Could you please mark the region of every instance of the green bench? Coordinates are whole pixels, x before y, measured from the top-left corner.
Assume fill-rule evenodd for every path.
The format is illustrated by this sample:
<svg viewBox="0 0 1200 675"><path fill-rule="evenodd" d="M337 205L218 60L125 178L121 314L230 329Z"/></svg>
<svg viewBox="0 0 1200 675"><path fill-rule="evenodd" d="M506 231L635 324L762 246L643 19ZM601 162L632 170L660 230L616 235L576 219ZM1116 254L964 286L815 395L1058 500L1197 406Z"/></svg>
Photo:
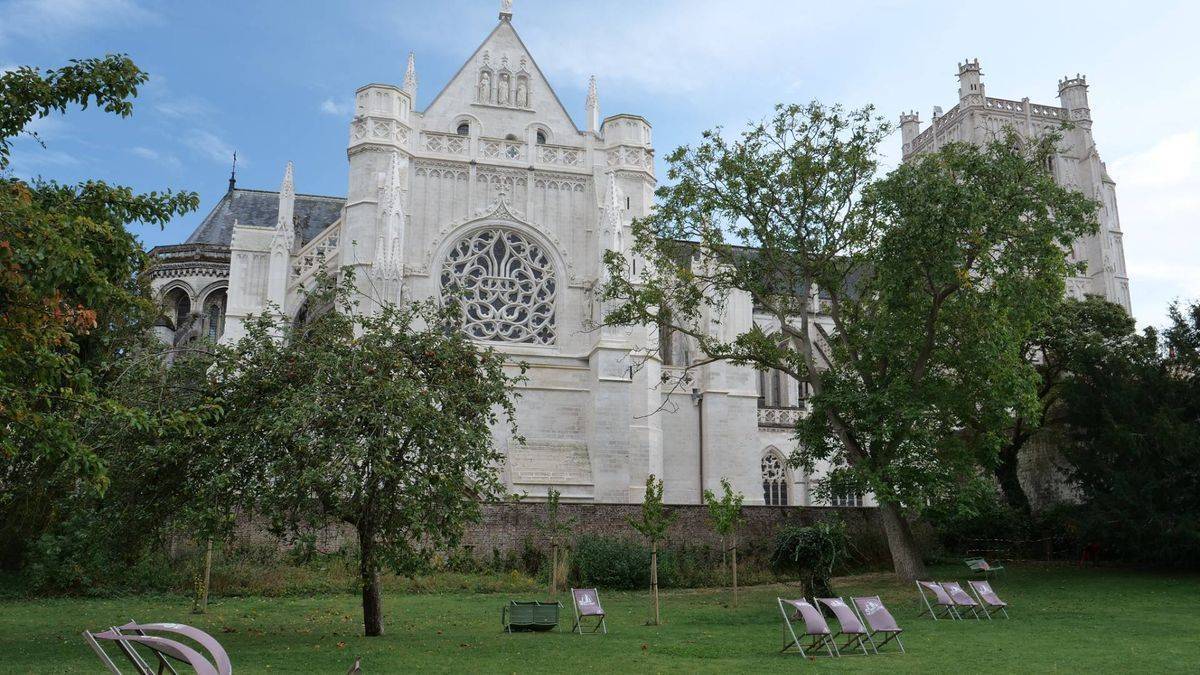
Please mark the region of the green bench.
<svg viewBox="0 0 1200 675"><path fill-rule="evenodd" d="M549 631L558 626L561 607L561 603L555 602L551 603L535 601L509 601L502 609L502 628L509 633L516 631Z"/></svg>
<svg viewBox="0 0 1200 675"><path fill-rule="evenodd" d="M1004 570L1003 566L989 564L985 559L979 558L971 558L969 559L964 559L964 564L966 564L973 573L982 574L985 576Z"/></svg>

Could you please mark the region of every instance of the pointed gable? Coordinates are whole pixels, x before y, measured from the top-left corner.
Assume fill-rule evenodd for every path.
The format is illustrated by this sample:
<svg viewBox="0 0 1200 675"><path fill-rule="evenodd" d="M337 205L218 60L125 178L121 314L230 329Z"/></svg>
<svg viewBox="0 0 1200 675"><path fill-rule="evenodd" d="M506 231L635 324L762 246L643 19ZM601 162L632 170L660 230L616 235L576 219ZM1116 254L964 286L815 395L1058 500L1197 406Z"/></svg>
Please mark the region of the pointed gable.
<svg viewBox="0 0 1200 675"><path fill-rule="evenodd" d="M453 132L458 123L469 116L478 122L481 136L503 138L511 134L523 140L530 125L535 123L548 127L554 137L552 141L573 143L579 134L578 129L510 22L506 19L501 21L430 104L422 115L422 125L426 130Z"/></svg>

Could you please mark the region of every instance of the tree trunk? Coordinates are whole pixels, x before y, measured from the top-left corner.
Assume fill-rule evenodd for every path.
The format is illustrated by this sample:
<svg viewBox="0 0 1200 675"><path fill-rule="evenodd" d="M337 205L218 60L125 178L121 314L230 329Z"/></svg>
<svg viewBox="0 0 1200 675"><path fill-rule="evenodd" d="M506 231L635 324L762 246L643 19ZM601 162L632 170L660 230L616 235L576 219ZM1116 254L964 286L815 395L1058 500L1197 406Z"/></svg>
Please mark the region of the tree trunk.
<svg viewBox="0 0 1200 675"><path fill-rule="evenodd" d="M550 575L550 600L553 601L557 596L558 570L558 545L555 543L552 547L552 555Z"/></svg>
<svg viewBox="0 0 1200 675"><path fill-rule="evenodd" d="M660 625L659 596L658 591L657 556L657 544L655 541L652 545L651 572L651 585L654 615L652 625L656 626Z"/></svg>
<svg viewBox="0 0 1200 675"><path fill-rule="evenodd" d="M995 470L995 475L1008 505L1020 513L1030 513L1030 503L1020 483L1018 470L1019 466L1019 453L1023 444L1014 441L1005 444L1000 450L998 463Z"/></svg>
<svg viewBox="0 0 1200 675"><path fill-rule="evenodd" d="M202 580L202 585L194 597L193 614L202 614L206 612L208 602L211 574L213 543L210 537L207 542L204 566Z"/></svg>
<svg viewBox="0 0 1200 675"><path fill-rule="evenodd" d="M360 532L359 536L360 544L360 579L362 591L362 601L365 636L381 636L384 632L382 617L381 592L379 576L374 551L374 545L371 535Z"/></svg>
<svg viewBox="0 0 1200 675"><path fill-rule="evenodd" d="M737 608L738 602L738 591L737 568L737 544L735 539L731 552L732 556L732 570L733 592L733 606Z"/></svg>
<svg viewBox="0 0 1200 675"><path fill-rule="evenodd" d="M881 502L878 508L887 538L895 572L902 580L913 581L925 576L926 572L922 557L910 527L898 505L890 502Z"/></svg>

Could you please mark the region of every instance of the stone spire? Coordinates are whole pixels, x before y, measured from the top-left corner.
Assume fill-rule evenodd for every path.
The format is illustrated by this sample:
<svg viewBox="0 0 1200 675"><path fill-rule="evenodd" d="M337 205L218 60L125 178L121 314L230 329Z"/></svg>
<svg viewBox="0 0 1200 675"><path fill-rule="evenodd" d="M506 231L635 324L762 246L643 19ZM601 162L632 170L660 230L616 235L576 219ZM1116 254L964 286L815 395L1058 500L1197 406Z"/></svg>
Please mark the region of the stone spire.
<svg viewBox="0 0 1200 675"><path fill-rule="evenodd" d="M294 171L293 164L290 160L286 165L285 174L279 192L279 203L277 221L273 238L273 246L278 246L289 253L293 247L295 239L294 216L295 195L294 182Z"/></svg>
<svg viewBox="0 0 1200 675"><path fill-rule="evenodd" d="M379 225L372 273L377 279L400 281L403 270L403 250L406 225L404 213L402 176L400 157L398 153L393 153L386 181L381 189L379 215ZM395 301L396 297L389 297L384 300Z"/></svg>
<svg viewBox="0 0 1200 675"><path fill-rule="evenodd" d="M588 131L598 134L600 127L600 118L598 98L596 82L596 78L594 75L589 78L588 91L585 106L587 112L588 126Z"/></svg>
<svg viewBox="0 0 1200 675"><path fill-rule="evenodd" d="M501 0L500 7L499 20L507 22L511 21L513 13L512 8L513 3L512 0Z"/></svg>
<svg viewBox="0 0 1200 675"><path fill-rule="evenodd" d="M418 81L415 68L415 55L411 50L408 56L406 72L404 79L403 90L408 93L413 102L414 107L416 101Z"/></svg>

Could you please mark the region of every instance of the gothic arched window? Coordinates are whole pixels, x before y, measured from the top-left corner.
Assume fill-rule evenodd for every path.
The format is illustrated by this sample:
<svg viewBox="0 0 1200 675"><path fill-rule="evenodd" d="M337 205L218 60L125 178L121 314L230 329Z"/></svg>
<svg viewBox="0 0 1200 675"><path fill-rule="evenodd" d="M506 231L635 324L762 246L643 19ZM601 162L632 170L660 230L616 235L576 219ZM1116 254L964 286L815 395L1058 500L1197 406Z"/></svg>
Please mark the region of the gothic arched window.
<svg viewBox="0 0 1200 675"><path fill-rule="evenodd" d="M779 454L772 449L763 455L761 462L762 479L764 498L764 503L768 505L785 506L789 504L789 489L786 469L783 461Z"/></svg>
<svg viewBox="0 0 1200 675"><path fill-rule="evenodd" d="M183 289L176 288L168 294L168 306L171 310L174 323L174 327L176 331L180 330L189 319L191 310L191 304L190 299L187 294Z"/></svg>
<svg viewBox="0 0 1200 675"><path fill-rule="evenodd" d="M212 292L205 301L205 310L206 334L211 340L215 341L220 338L223 333L224 325L224 318L226 302L226 292L222 290Z"/></svg>
<svg viewBox="0 0 1200 675"><path fill-rule="evenodd" d="M457 126L456 133L459 135L467 136L470 132L470 125L466 122L462 122Z"/></svg>
<svg viewBox="0 0 1200 675"><path fill-rule="evenodd" d="M547 138L545 132L539 129L536 133L536 143L543 145L547 143Z"/></svg>
<svg viewBox="0 0 1200 675"><path fill-rule="evenodd" d="M501 227L490 227L470 233L451 248L442 267L441 284L443 302L461 302L465 332L475 340L541 345L555 344L555 304L557 284L551 257L544 247L516 231Z"/></svg>

